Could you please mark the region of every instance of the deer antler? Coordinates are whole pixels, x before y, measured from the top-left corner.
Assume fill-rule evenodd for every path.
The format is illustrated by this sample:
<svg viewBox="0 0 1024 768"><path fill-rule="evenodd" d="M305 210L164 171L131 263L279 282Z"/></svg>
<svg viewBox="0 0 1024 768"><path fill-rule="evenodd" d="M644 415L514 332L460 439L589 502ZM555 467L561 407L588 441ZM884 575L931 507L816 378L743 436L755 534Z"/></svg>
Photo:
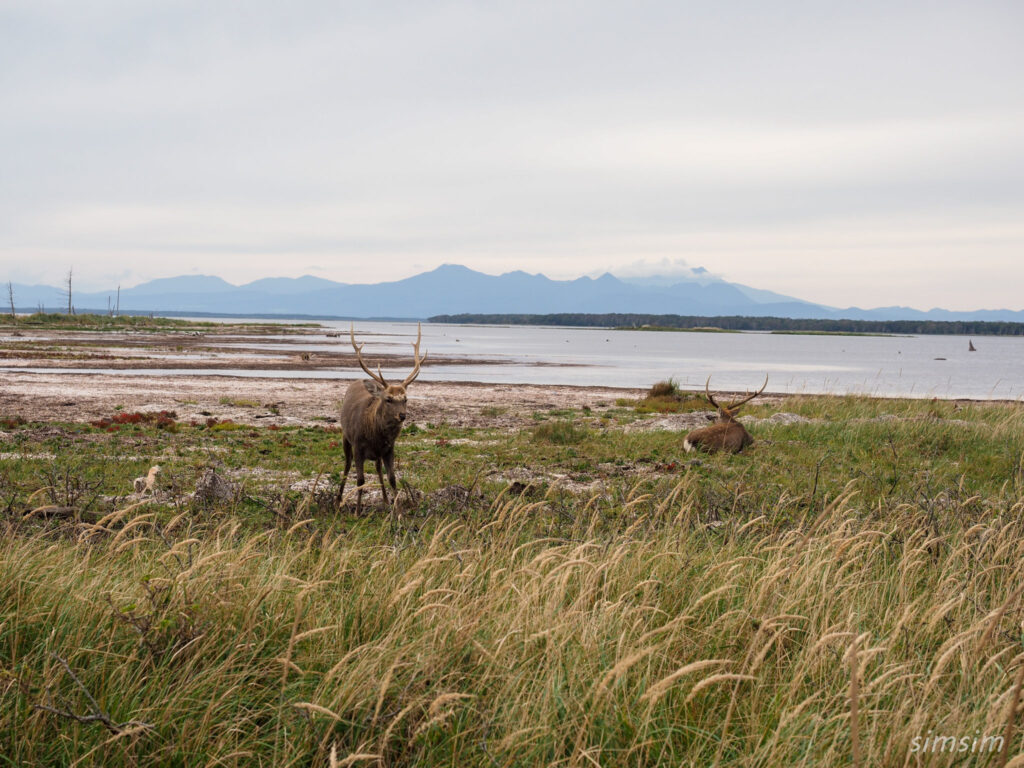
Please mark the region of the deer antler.
<svg viewBox="0 0 1024 768"><path fill-rule="evenodd" d="M736 402L728 405L727 408L731 411L736 409L753 399L762 393L766 387L768 382L768 375L766 374L765 382L759 390Z"/></svg>
<svg viewBox="0 0 1024 768"><path fill-rule="evenodd" d="M717 409L721 408L718 404L714 399L709 390L709 385L711 376L709 375L708 380L707 378L705 389L707 398L711 405Z"/></svg>
<svg viewBox="0 0 1024 768"><path fill-rule="evenodd" d="M358 361L361 367L368 375L382 386L386 388L388 385L381 372L380 366L378 366L378 371L375 375L365 364L361 356L361 350L365 343L361 345L357 345L354 336L354 324L350 324L350 336L352 345L356 352Z"/></svg>
<svg viewBox="0 0 1024 768"><path fill-rule="evenodd" d="M425 351L421 358L419 350L421 339L421 324L418 322L418 332L417 339L414 345L414 369L406 378L403 382L403 386L407 386L419 376L421 363L428 357Z"/></svg>
<svg viewBox="0 0 1024 768"><path fill-rule="evenodd" d="M766 373L766 378L764 383L760 389L755 392L736 402L727 404L723 407L716 402L709 390L710 375L706 382L705 389L707 398L711 405L717 409L726 411L733 412L741 406L753 399L763 392L767 385L768 381L768 376Z"/></svg>

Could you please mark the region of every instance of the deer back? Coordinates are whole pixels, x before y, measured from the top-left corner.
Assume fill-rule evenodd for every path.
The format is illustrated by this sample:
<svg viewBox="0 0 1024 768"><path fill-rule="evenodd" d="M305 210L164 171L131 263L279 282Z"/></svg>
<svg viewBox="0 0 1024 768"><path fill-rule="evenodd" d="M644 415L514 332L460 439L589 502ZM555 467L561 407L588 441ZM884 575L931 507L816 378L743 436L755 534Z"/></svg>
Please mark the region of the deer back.
<svg viewBox="0 0 1024 768"><path fill-rule="evenodd" d="M685 437L684 444L686 450L698 449L710 452L724 451L730 453L737 453L741 451L747 446L753 443L753 439L744 427L736 421L731 423L718 423L692 432Z"/></svg>
<svg viewBox="0 0 1024 768"><path fill-rule="evenodd" d="M684 439L684 448L688 451L698 449L711 452L724 451L731 453L738 453L753 442L753 438L739 422L729 419L708 426L691 431Z"/></svg>

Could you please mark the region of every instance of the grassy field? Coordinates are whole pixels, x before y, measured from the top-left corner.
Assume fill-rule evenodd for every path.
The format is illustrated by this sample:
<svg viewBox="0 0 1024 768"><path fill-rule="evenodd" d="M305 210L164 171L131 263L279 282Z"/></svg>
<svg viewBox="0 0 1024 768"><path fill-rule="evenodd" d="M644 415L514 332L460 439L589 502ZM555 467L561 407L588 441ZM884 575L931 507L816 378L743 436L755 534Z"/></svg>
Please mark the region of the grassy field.
<svg viewBox="0 0 1024 768"><path fill-rule="evenodd" d="M92 424L32 422L32 414L4 414L0 447L0 765L362 766L385 765L745 766L1020 765L1024 659L1024 407L1012 404L799 397L777 406L751 404L743 417L757 443L738 457L684 454L681 433L638 429L653 408L625 401L608 413L546 409L524 430L460 429L434 423L404 432L397 447L401 497L389 512L373 494L362 518L333 505L342 438L336 427L276 428L118 411ZM163 467L153 497L131 494L133 481L155 463Z"/></svg>

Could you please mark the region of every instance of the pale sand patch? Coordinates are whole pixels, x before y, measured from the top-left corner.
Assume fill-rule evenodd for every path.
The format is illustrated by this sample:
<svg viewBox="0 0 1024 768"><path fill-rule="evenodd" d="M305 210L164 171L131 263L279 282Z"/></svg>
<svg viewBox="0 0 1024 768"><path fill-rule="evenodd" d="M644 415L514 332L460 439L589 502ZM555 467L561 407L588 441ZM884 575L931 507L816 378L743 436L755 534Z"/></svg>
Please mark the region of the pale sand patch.
<svg viewBox="0 0 1024 768"><path fill-rule="evenodd" d="M91 421L121 412L174 410L179 420L229 419L245 424L313 425L337 418L339 404L350 379L337 380L206 376L124 376L97 374L0 373L0 416L22 416L29 420ZM460 427L519 427L534 423L532 414L556 409L591 407L597 414L614 406L616 399L642 397L642 390L617 388L514 384L416 382L410 386L409 421L420 424L447 424ZM254 402L257 406L236 406L227 401Z"/></svg>

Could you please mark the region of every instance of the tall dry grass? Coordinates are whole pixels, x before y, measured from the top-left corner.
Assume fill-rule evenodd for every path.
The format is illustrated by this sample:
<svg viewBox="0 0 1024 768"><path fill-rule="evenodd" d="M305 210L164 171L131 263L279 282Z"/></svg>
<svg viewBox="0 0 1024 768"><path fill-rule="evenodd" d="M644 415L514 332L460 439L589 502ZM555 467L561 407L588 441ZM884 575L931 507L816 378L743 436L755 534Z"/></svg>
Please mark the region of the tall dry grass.
<svg viewBox="0 0 1024 768"><path fill-rule="evenodd" d="M102 524L31 537L11 526L0 542L0 733L4 761L14 765L650 765L789 766L938 764L945 756L912 752L914 738L931 733L1004 736L1004 752L971 756L975 764L1018 764L1024 609L1024 501L993 510L981 523L953 510L937 531L932 511L911 506L863 508L851 490L814 515L793 510L784 527L769 516L712 527L702 524L696 499L686 479L662 500L634 494L614 510L620 529L607 531L608 510L586 505L568 536L538 540L532 533L548 502L497 499L485 524L438 522L418 531L396 524L375 542L313 532L311 524L247 534L233 521L202 527L183 516L159 528L143 508Z"/></svg>

